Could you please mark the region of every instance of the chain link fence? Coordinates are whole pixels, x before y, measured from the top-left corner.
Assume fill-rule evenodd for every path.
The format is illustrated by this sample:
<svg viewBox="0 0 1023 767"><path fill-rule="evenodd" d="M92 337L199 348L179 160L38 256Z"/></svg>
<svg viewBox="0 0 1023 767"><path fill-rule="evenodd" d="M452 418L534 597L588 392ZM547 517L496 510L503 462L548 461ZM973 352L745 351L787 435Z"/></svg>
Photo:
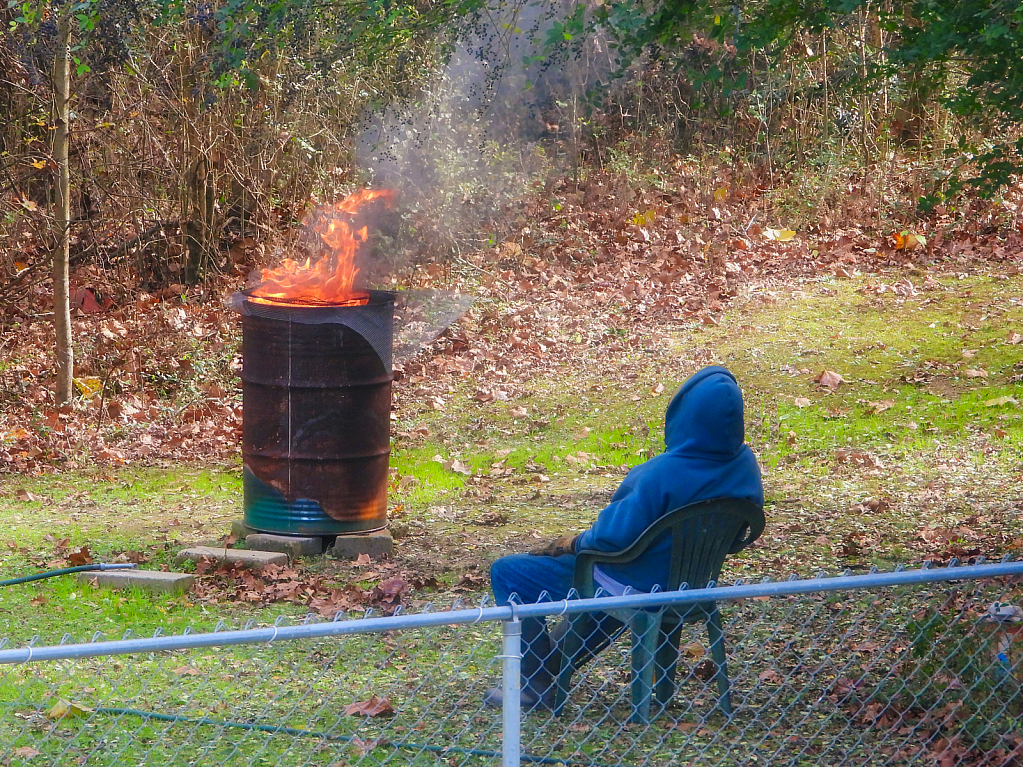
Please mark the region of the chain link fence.
<svg viewBox="0 0 1023 767"><path fill-rule="evenodd" d="M502 607L454 608L450 610L212 632L0 650L0 765L323 765L327 766L535 764L568 765L867 765L1004 766L1023 765L1023 638L1015 642L1023 615L1023 563L1004 563L729 586L703 590ZM676 694L664 707L655 703L648 724L635 724L630 700L632 643L628 632L575 675L564 710L520 713L516 702L519 669L517 628L522 617L565 616L610 609L694 604L714 598L722 613L733 714L722 713L704 624L686 625L681 632ZM484 691L504 684L504 712L483 706Z"/></svg>

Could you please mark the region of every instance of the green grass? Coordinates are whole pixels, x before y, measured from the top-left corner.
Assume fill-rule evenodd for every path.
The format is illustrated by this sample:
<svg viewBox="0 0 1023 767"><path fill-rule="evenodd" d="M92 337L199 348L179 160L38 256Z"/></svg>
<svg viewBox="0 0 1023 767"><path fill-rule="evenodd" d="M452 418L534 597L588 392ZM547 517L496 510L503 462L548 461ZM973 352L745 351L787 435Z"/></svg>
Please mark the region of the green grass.
<svg viewBox="0 0 1023 767"><path fill-rule="evenodd" d="M97 551L121 549L152 543L153 538L172 536L193 538L204 529L208 535L228 524L240 499L241 487L240 466L204 467L175 464L149 467L99 468L65 473L15 477L4 484L0 505L5 523L5 536L19 547L45 548L50 538L69 538L72 546L87 543Z"/></svg>
<svg viewBox="0 0 1023 767"><path fill-rule="evenodd" d="M1019 279L942 277L937 285L911 273L920 294L908 297L867 291L873 279L813 281L790 293L754 292L716 328L680 324L672 332L673 341L654 354L627 350L612 364L586 354L554 376L535 376L511 401L482 403L473 397L479 385L470 377L449 385L442 411L400 393L392 457L392 506L398 519L418 520L427 538L470 532L481 555L587 526L625 470L661 449L663 410L672 392L700 363L717 361L731 367L747 396L747 436L765 469L773 530L801 523L814 534L778 535L750 560L750 568L834 569L850 563L835 552L845 536L872 527L878 534L862 564L885 563L915 555L905 536L926 523L945 524L975 505L978 473L989 473L988 507L1019 465L1022 434L1018 375L1023 346L1007 343L1009 332L1023 328L1023 305L1017 297ZM64 475L13 478L0 499L0 514L15 548L0 565L5 576L18 575L52 555L53 540L68 538L72 547L86 544L101 558L136 548L149 552L154 567L166 563L171 543L215 540L240 513L240 476L236 467L198 469L178 466L108 469ZM868 521L847 513L851 506L878 496L892 502L892 512ZM943 481L944 509L924 509L912 498L935 481ZM824 369L839 372L847 381L831 392L812 381ZM488 528L465 525L491 511L508 521ZM466 466L472 477L444 467L436 457ZM862 465L840 459L840 448L860 457ZM43 503L18 500L23 490L45 499ZM690 359L694 347L709 350L699 364ZM966 369L985 369L988 378L967 378Z"/></svg>
<svg viewBox="0 0 1023 767"><path fill-rule="evenodd" d="M656 353L628 347L613 360L581 350L577 363L527 381L510 401L481 403L474 396L480 383L464 378L446 388L444 410L435 410L401 387L393 448L391 501L394 529L408 528L397 542L396 572L435 574L443 592L502 553L587 527L628 468L661 450L663 411L676 386L703 364L724 363L736 374L745 392L748 439L766 472L768 530L753 548L727 562L725 578L804 575L978 554L994 557L1020 549L1023 468L1020 375L1023 345L1009 343L1010 332L1023 332L1022 279L942 277L936 286L911 273L920 294L908 297L865 291L871 280L820 279L791 293L755 291L714 328L678 323ZM65 537L73 549L86 544L99 561L136 549L149 557L145 567L167 566L180 544L215 541L241 513L240 467L174 464L7 478L0 499L5 547L0 576L11 577L47 567ZM303 613L303 607L285 603L256 608L244 603L201 604L190 597L97 590L67 578L0 589L9 640L56 643L66 631L83 640L98 630L117 638L127 627L139 634L213 628L219 620L267 622ZM190 725L197 742L216 741L215 748L178 742L168 725L125 721L114 734L97 733L92 725L60 724L67 753L85 753L107 738L167 739L153 764L211 759L219 763L308 763L325 744L242 732ZM148 660L154 694L183 696L170 707L185 714L248 720L256 715L249 698L263 688L220 667L202 678L165 673L190 661L221 664L221 660L195 654L172 660ZM438 663L453 673L486 676L487 659L441 661L442 648L415 643L415 661L395 665L400 677ZM349 702L394 659L362 659L371 646L348 644L353 653L332 662L359 683L345 692ZM380 577L341 562L305 562L311 575L371 588ZM110 661L74 666L77 682L103 692ZM273 721L320 728L305 702ZM57 678L49 678L24 704L51 706ZM833 391L812 382L823 369L840 373L846 381ZM329 744L333 761L357 761L352 745ZM355 732L369 741L390 729L370 720ZM413 602L449 600L449 593L413 593ZM461 682L436 695L449 710ZM485 723L466 712L456 726L479 729ZM7 677L12 689L32 690L21 677ZM387 748L370 748L368 759L387 760ZM455 459L469 469L469 476L442 465ZM397 723L413 738L424 735L411 724ZM408 763L435 764L435 757L419 755ZM293 675L310 663L303 658L288 668ZM966 376L967 369L988 371L986 379ZM233 701L216 711L217 696ZM280 684L271 674L260 685Z"/></svg>
<svg viewBox="0 0 1023 767"><path fill-rule="evenodd" d="M452 521L430 513L430 507L453 507L469 518L482 501L510 518L494 535L506 540L533 532L538 538L586 527L601 504L600 497L619 483L622 467L633 466L660 449L663 409L672 391L698 364L670 364L700 345L735 372L746 394L748 438L764 468L773 529L802 523L813 534L779 535L753 556L750 567L807 571L890 564L918 557L920 528L958 522L976 507L997 507L1020 464L1021 428L1020 366L1023 346L1008 342L1009 333L1023 328L1023 306L1017 297L1019 279L945 278L934 286L911 274L921 293L911 297L863 291L871 281L822 279L787 297L753 294L744 307L729 314L719 328L679 327L674 345L656 356L626 352L615 367L598 369L586 360L554 379L535 379L514 403L480 403L474 400L471 380L451 388L445 411L403 412L401 432L425 425L431 436L397 440L392 466L415 481L395 493L410 514L448 531L464 528L464 517ZM493 464L514 469L511 477L470 479L429 460L435 455L460 461L478 474L488 475ZM993 509L988 526L1011 539L1023 533L1009 508ZM861 558L836 556L846 537L870 529L876 534ZM868 519L848 508L877 497L889 502L891 511ZM840 373L845 380L834 392L813 382L823 369ZM925 508L916 498L933 482L945 508ZM529 416L513 418L510 406L526 406ZM565 462L581 450L588 455L580 464ZM966 370L986 370L987 378L968 377ZM656 383L664 384L663 393L652 395ZM530 481L542 472L550 482Z"/></svg>
<svg viewBox="0 0 1023 767"><path fill-rule="evenodd" d="M212 541L227 532L231 519L237 517L241 494L240 472L231 467L204 467L95 469L59 475L19 477L6 485L0 503L0 517L4 522L5 553L0 562L0 580L64 566L56 549L58 543L75 552L85 545L96 562L114 561L121 555L135 551L146 558L142 568L157 569L173 565L173 557L183 545ZM62 634L101 631L117 637L127 628L148 634L158 627L179 631L190 625L209 628L216 624L218 617L185 596L155 595L141 592L97 590L69 576L0 588L0 609L8 619L4 636L14 642L25 641L38 634L43 642L58 642ZM88 614L88 625L84 627L78 617ZM22 499L27 492L39 500Z"/></svg>
<svg viewBox="0 0 1023 767"><path fill-rule="evenodd" d="M679 692L670 708L650 727L628 725L629 661L627 641L607 651L578 681L563 719L536 712L523 721L523 751L536 755L613 764L665 763L681 755L708 763L829 764L841 759L869 765L878 748L895 749L909 727L911 751L926 747L933 729L956 734L962 747L994 747L1013 732L1020 705L1016 687L994 674L993 651L998 639L968 612L969 605L1019 601L1019 586L990 582L816 595L722 604L730 650L735 717L729 722L716 709L713 682L701 676L697 666L707 653L705 628L697 624L684 629ZM22 665L0 668L0 744L37 749L44 764L63 764L82 757L95 764L329 764L477 764L478 756L423 751L421 747L498 750L501 713L480 707L481 692L501 674L498 625L482 624L237 647L214 651L185 651ZM376 695L390 701L395 715L369 718L344 714L346 706ZM225 726L218 722L290 727L335 736L330 739ZM906 716L893 727L866 724L889 705ZM160 721L109 711L120 707L183 718L179 722ZM80 715L57 720L46 716L61 699L78 707ZM949 718L915 728L927 704ZM890 763L916 763L912 754Z"/></svg>
<svg viewBox="0 0 1023 767"><path fill-rule="evenodd" d="M1009 332L1023 325L1023 307L1014 299L1012 283L978 278L963 284L907 299L865 297L855 292L856 283L832 282L825 290L803 298L798 304L756 309L753 326L725 333L717 353L746 378L749 393L775 398L778 410L793 418L800 414L790 403L796 396L810 397L814 405L808 411L821 438L847 436L833 431L835 424L877 434L879 426L933 420L938 431L921 434L924 438L961 433L965 426L986 427L994 422L1019 423L1019 412L978 407L986 400L1016 394L1019 383L1009 380L1020 372L1021 348L1005 340ZM811 384L811 377L824 369L839 371L849 382L833 393ZM867 415L869 401L895 400L893 408L875 419ZM970 378L967 369L985 369L988 378ZM1005 305L996 322L984 311ZM920 383L906 382L920 372ZM976 352L973 357L963 357L964 349Z"/></svg>

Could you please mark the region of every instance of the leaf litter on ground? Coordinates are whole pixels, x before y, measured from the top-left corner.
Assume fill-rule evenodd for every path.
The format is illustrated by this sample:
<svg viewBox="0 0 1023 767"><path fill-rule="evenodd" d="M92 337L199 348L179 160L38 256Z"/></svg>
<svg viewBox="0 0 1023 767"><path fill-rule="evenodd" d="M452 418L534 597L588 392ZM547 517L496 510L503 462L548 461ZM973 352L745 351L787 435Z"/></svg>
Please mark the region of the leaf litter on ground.
<svg viewBox="0 0 1023 767"><path fill-rule="evenodd" d="M741 195L725 195L708 213L691 183L679 183L674 191L640 187L624 198L599 174L580 185L563 178L553 189L567 200L557 214L535 218L535 201L527 198L509 213L522 219L501 244L464 254L458 268L425 268L409 287L442 287L471 293L478 299L468 314L421 354L395 368L396 449L424 440L445 451L438 462L478 494L455 500L459 506L498 500L520 475L515 466L491 462L482 471L447 447L453 436L434 418L471 403L483 408L502 402L508 417L526 422L514 428L542 434L543 408L535 399L516 401L538 381L598 380L613 381L637 353L662 366L675 352L678 337L734 332L720 320L758 295L773 301L836 275L850 281L866 276L863 292L873 300L926 302L950 289L939 277L996 270L1018 275L1018 264L1007 260L1022 238L947 231L940 235L906 230L888 239L854 223L814 233L753 227L737 235L735 222L750 220ZM47 336L33 325L13 337L18 363L8 373L26 386L27 395L0 410L0 470L12 474L73 469L90 460L117 466L161 460L187 461L238 460L241 411L236 383L238 323L219 300L240 285L228 277L199 293L138 294L75 316L76 337L96 339L83 359L80 379L103 379L100 370L112 371L107 385L72 408L51 406L44 386L49 365ZM287 579L204 572L196 589L216 599L209 578L222 578L227 599L259 605L285 598L327 613L338 605L350 610L394 597L368 588L333 587L308 576ZM430 567L419 573L408 558L408 582L444 573L443 557L457 558L459 570L480 564L534 534L500 507L491 515L450 512L443 525L491 527L501 535L442 541ZM627 378L617 382L637 400L663 393L695 367L715 361L715 350L698 346L684 351L675 380L640 385ZM530 476L551 489L511 495L512 504L539 504L530 517L545 513L542 500L564 490L564 480L546 470ZM842 447L850 453L833 453L837 467L889 472L887 462L870 450ZM922 366L904 375L907 382L929 385L952 374L952 368ZM849 385L845 375L817 367L819 388L829 399ZM403 547L435 546L442 537L420 527L413 517ZM179 391L177 401L159 397L142 380L155 372L167 377ZM615 481L611 465L580 457L567 451L563 461ZM196 339L219 361L213 380L197 370ZM795 457L813 444L795 429L784 429L781 439ZM398 499L429 490L416 476L405 475L393 491ZM103 273L91 266L76 273L77 282L102 287ZM866 407L873 417L894 409L877 396ZM808 413L818 411L808 397L798 395L789 401ZM476 583L471 570L454 574L458 589ZM961 377L983 379L987 369L976 365L961 371ZM784 487L771 485L776 466L768 472L770 495L784 496ZM821 415L841 419L849 414L829 405ZM989 409L1015 404L1001 397L987 399ZM1017 345L1019 334L1009 330L1005 344ZM642 446L630 460L637 462L650 453ZM802 376L813 373L799 363L790 367ZM481 417L496 423L498 416L481 409ZM846 509L855 501L845 498L833 507ZM579 424L580 439L594 438Z"/></svg>

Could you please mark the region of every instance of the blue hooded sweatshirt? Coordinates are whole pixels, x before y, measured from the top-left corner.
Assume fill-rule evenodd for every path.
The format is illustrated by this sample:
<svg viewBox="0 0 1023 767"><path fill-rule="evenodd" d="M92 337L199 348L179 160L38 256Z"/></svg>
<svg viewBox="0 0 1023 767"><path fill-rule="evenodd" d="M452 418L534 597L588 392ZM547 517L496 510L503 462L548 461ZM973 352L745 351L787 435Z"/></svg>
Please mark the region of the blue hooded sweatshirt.
<svg viewBox="0 0 1023 767"><path fill-rule="evenodd" d="M698 371L683 384L668 405L665 418L665 451L631 470L589 530L582 533L575 542L575 550L619 551L631 545L648 526L670 511L697 501L721 497L746 499L763 506L763 491L759 467L750 448L745 444L742 395L734 376L723 367L711 366ZM670 536L665 536L647 555L629 565L601 566L601 570L613 580L648 593L656 583L664 589L670 562Z"/></svg>

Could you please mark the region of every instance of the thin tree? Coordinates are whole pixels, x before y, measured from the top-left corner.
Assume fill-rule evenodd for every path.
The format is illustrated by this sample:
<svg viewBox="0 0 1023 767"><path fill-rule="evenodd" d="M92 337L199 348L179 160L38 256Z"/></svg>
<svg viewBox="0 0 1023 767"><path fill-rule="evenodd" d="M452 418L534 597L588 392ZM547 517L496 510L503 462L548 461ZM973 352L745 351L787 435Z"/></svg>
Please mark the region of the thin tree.
<svg viewBox="0 0 1023 767"><path fill-rule="evenodd" d="M56 401L62 404L71 401L74 366L74 359L71 330L69 269L70 251L70 176L69 159L70 43L72 15L69 8L65 7L58 20L58 43L53 70L54 83L52 112L53 136L52 154L58 171L54 225L57 242L53 254L52 268L55 345Z"/></svg>

